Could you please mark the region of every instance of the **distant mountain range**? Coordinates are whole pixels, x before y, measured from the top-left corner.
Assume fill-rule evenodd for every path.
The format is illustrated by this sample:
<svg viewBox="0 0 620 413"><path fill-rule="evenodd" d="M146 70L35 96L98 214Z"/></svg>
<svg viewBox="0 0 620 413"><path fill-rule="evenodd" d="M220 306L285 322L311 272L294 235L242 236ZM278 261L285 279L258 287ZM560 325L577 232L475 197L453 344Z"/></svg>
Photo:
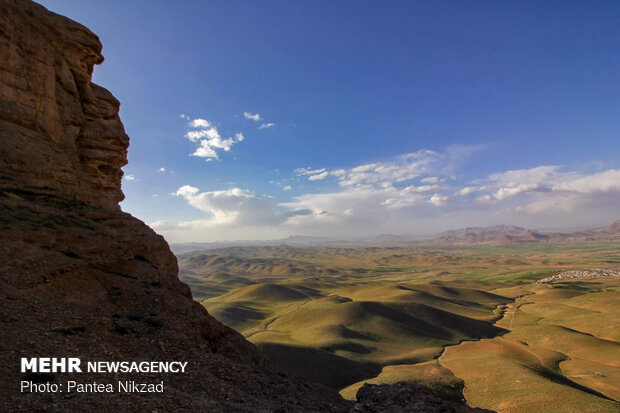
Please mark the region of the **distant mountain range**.
<svg viewBox="0 0 620 413"><path fill-rule="evenodd" d="M518 242L534 242L538 241L549 240L550 236L521 227L509 225L496 225L487 227L474 227L448 231L435 235L430 238L434 243L447 244L498 244Z"/></svg>
<svg viewBox="0 0 620 413"><path fill-rule="evenodd" d="M563 233L549 234L555 240L578 241L620 241L620 220L617 220L609 226L588 230L584 230L565 234Z"/></svg>
<svg viewBox="0 0 620 413"><path fill-rule="evenodd" d="M545 233L513 225L497 225L485 227L471 227L448 231L429 236L414 236L385 234L367 238L347 239L339 239L326 237L294 236L276 240L234 241L171 244L171 248L175 254L179 255L194 251L241 246L268 246L273 245L300 246L343 246L389 244L415 244L426 245L430 244L449 245L489 245L534 242L565 242L620 241L620 219L610 225L598 228L567 233Z"/></svg>

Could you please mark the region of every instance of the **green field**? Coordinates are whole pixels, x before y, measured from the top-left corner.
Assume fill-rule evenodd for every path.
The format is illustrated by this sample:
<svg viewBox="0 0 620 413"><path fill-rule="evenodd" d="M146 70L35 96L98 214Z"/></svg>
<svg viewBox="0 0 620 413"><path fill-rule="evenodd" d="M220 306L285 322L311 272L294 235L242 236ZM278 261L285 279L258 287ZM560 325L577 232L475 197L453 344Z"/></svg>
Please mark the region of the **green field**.
<svg viewBox="0 0 620 413"><path fill-rule="evenodd" d="M458 399L464 396L470 405L505 412L616 412L620 410L620 278L596 278L540 284L535 281L571 269L610 268L619 266L620 243L530 243L503 246L445 247L398 245L293 248L284 246L222 248L180 255L181 278L191 286L195 298L222 322L238 330L286 372L315 380L340 391L343 396L352 399L363 382L382 383L417 380L444 397Z"/></svg>

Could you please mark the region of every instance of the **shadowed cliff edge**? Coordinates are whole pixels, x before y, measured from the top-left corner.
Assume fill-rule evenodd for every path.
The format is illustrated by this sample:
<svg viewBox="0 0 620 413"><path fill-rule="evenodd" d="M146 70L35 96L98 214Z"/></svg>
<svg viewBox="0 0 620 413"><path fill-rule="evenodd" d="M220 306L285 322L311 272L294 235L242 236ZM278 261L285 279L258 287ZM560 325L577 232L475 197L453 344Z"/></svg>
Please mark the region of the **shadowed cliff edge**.
<svg viewBox="0 0 620 413"><path fill-rule="evenodd" d="M4 385L0 387L0 410L5 411L267 411L349 411L353 406L334 391L320 385L289 377L271 365L250 342L209 315L203 307L192 300L189 288L179 281L177 262L164 239L139 220L120 210L122 168L127 162L128 139L118 115L119 103L108 91L90 82L94 65L104 62L98 37L83 26L27 0L0 0L0 364ZM19 371L20 357L79 357L83 360L128 361L188 361L187 374L70 374L22 375ZM26 380L60 383L71 381L107 383L130 379L151 384L164 380L165 392L157 394L123 393L19 393L20 380ZM466 405L454 405L449 411L471 411ZM364 393L367 400L372 399L367 388Z"/></svg>

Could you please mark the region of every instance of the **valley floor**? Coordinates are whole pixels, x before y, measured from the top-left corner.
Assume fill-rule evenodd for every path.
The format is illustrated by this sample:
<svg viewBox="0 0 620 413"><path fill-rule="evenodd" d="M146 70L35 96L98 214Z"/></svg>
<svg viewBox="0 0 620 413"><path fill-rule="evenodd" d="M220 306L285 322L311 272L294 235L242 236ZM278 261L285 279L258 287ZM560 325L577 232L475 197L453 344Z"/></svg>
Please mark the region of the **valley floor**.
<svg viewBox="0 0 620 413"><path fill-rule="evenodd" d="M344 397L352 399L363 383L421 382L446 399L466 398L469 405L505 412L617 412L620 408L620 277L574 278L557 276L565 271L597 268L607 275L620 264L620 247L617 243L587 244L533 244L465 248L401 246L306 248L276 247L244 247L194 252L180 257L181 278L191 286L195 297L216 317L241 332L287 373L309 378L339 390ZM536 282L553 276L548 283Z"/></svg>

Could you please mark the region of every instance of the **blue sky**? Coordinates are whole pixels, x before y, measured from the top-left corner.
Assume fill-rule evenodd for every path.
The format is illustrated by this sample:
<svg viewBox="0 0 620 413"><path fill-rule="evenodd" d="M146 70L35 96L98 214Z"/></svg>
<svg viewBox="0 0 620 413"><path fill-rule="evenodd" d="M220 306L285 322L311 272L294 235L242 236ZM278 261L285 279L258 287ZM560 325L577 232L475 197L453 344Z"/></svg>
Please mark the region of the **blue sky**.
<svg viewBox="0 0 620 413"><path fill-rule="evenodd" d="M290 235L353 236L430 233L457 227L506 223L541 229L564 229L607 224L620 217L620 24L620 2L372 1L129 1L45 0L40 3L87 26L102 39L106 61L95 69L94 81L112 91L122 103L121 116L131 140L123 187L126 197L121 207L154 227L171 242L278 238Z"/></svg>

